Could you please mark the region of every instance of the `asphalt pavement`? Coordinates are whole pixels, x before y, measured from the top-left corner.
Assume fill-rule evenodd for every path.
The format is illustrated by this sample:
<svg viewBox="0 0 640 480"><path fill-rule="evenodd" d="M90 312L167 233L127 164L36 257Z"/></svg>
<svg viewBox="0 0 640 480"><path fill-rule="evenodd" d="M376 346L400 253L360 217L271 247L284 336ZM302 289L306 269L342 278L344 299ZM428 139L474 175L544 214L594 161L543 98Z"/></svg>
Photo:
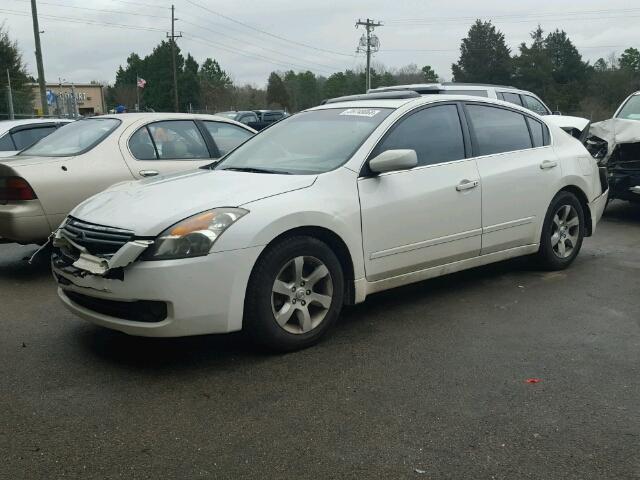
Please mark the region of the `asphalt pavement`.
<svg viewBox="0 0 640 480"><path fill-rule="evenodd" d="M0 479L247 478L320 479L328 478L507 479L640 479L640 207L616 201L610 205L594 237L587 239L575 264L564 272L540 272L523 260L510 261L417 284L372 296L365 304L347 309L331 335L314 348L285 355L268 355L255 351L239 334L172 339L134 338L87 324L64 309L58 299L45 258L29 266L24 260L35 248L0 244Z"/></svg>

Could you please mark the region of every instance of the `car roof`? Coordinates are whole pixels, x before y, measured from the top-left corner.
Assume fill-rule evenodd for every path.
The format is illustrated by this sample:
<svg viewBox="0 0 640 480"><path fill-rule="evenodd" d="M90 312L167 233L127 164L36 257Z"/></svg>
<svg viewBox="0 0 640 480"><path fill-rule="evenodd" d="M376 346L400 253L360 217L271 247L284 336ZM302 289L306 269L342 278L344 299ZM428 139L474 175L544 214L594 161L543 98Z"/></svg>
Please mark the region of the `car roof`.
<svg viewBox="0 0 640 480"><path fill-rule="evenodd" d="M477 83L447 82L432 82L434 83L411 84L387 86L368 90L371 93L386 91L411 90L418 91L435 91L433 92L451 90L482 90L493 89L508 90L516 92L523 92L536 96L531 92L511 86L491 84Z"/></svg>
<svg viewBox="0 0 640 480"><path fill-rule="evenodd" d="M386 108L397 109L409 104L422 105L420 104L451 102L452 101L476 101L506 106L528 113L532 112L520 106L500 100L491 98L475 96L449 94L433 95L406 98L393 98L389 99L381 98L366 98L366 95L359 99L351 100L346 97L344 101L332 103L327 103L308 110L316 110L336 108Z"/></svg>
<svg viewBox="0 0 640 480"><path fill-rule="evenodd" d="M47 123L66 123L74 121L73 119L61 118L30 118L28 119L8 120L4 120L0 121L0 132L4 133L5 132L17 126L30 125L34 124Z"/></svg>
<svg viewBox="0 0 640 480"><path fill-rule="evenodd" d="M131 113L111 114L91 117L87 120L114 119L119 120L127 126L142 121L182 120L208 120L232 124L255 133L257 131L246 125L221 115L205 114L176 113L166 112L133 112Z"/></svg>

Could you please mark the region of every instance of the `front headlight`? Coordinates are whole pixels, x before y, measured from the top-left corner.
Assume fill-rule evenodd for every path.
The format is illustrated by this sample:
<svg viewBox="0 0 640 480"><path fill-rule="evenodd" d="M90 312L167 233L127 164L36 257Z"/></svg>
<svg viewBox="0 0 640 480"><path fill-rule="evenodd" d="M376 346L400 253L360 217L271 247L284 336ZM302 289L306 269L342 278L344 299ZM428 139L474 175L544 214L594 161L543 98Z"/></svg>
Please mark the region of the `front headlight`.
<svg viewBox="0 0 640 480"><path fill-rule="evenodd" d="M160 234L153 245L145 254L145 260L159 260L178 259L204 256L208 254L217 238L228 228L239 219L249 212L239 208L216 208L190 217L174 225Z"/></svg>

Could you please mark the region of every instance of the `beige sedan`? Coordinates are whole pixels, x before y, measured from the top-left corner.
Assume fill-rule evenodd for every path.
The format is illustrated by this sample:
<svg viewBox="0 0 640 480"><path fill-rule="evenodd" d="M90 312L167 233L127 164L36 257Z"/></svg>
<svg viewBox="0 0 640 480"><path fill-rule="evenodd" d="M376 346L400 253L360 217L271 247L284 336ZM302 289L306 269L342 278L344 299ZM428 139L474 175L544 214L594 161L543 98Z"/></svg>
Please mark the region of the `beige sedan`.
<svg viewBox="0 0 640 480"><path fill-rule="evenodd" d="M0 242L43 243L77 204L116 183L196 168L212 163L255 134L250 127L223 117L206 115L160 113L132 113L97 117L82 120L66 125L18 155L0 160Z"/></svg>

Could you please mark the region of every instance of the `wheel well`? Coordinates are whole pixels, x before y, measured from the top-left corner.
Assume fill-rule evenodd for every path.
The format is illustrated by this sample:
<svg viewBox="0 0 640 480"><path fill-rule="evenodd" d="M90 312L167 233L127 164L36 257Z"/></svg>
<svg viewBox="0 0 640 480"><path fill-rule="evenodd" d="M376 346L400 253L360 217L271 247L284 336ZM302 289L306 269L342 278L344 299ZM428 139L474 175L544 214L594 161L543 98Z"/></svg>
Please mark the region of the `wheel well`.
<svg viewBox="0 0 640 480"><path fill-rule="evenodd" d="M355 300L354 281L354 267L350 252L346 244L338 234L326 228L315 226L296 227L279 235L275 238L265 247L265 251L272 246L287 238L298 236L306 236L315 238L325 243L331 248L338 258L342 267L345 278L345 303L349 305L353 304Z"/></svg>
<svg viewBox="0 0 640 480"><path fill-rule="evenodd" d="M560 191L566 191L571 193L575 195L578 199L582 207L585 214L586 232L586 236L591 236L592 232L592 219L588 200L586 194L578 187L574 185L570 185L561 189Z"/></svg>

